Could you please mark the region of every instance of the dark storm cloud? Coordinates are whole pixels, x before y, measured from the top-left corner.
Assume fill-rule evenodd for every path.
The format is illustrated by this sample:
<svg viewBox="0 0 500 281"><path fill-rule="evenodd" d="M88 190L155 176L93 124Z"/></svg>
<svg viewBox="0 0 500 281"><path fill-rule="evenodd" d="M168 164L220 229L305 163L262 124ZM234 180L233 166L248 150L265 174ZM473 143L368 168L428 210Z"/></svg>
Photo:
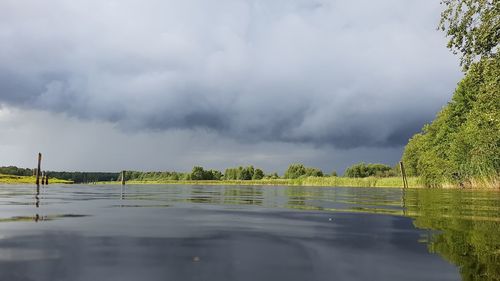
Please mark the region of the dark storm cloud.
<svg viewBox="0 0 500 281"><path fill-rule="evenodd" d="M444 47L444 39L435 29L439 13L439 4L416 1L308 1L304 0L288 1L182 1L55 1L1 1L0 10L0 102L23 108L32 108L65 113L79 118L114 122L125 131L150 130L161 131L175 129L205 130L243 142L266 141L328 145L340 148L400 146L426 122L430 119L449 96L458 77L455 61Z"/></svg>

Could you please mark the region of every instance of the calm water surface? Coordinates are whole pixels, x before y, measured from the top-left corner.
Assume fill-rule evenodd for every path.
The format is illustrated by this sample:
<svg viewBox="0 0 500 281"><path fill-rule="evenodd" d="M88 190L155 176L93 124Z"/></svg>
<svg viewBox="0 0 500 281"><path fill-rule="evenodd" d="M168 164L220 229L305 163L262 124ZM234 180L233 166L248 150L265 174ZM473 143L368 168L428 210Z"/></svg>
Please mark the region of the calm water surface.
<svg viewBox="0 0 500 281"><path fill-rule="evenodd" d="M281 187L141 185L118 186L52 185L40 189L38 196L34 186L0 186L0 280L35 280L39 281L78 280L307 280L500 280L500 193L454 190L409 190L374 188Z"/></svg>

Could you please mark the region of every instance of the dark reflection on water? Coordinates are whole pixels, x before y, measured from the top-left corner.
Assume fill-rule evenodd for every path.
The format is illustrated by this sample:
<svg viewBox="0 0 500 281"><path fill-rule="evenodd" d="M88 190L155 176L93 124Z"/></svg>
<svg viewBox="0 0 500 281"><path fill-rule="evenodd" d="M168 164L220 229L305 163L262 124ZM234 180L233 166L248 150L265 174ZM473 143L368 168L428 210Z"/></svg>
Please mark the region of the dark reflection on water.
<svg viewBox="0 0 500 281"><path fill-rule="evenodd" d="M0 186L0 280L288 280L500 280L500 193L456 190L414 190L358 188L204 186L160 186L156 185L126 186L54 186L41 189L38 195L34 186Z"/></svg>

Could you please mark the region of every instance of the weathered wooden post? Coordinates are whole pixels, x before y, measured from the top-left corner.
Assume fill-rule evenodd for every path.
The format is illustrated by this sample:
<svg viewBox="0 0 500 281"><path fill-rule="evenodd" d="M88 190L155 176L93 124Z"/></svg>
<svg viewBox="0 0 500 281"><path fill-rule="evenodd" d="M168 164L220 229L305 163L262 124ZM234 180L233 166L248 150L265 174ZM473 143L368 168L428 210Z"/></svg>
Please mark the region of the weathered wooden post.
<svg viewBox="0 0 500 281"><path fill-rule="evenodd" d="M49 183L49 177L47 173L45 175L45 185L48 185Z"/></svg>
<svg viewBox="0 0 500 281"><path fill-rule="evenodd" d="M122 185L125 185L125 170L123 170L121 175Z"/></svg>
<svg viewBox="0 0 500 281"><path fill-rule="evenodd" d="M408 188L408 183L405 171L403 162L401 161L399 162L400 166L401 174L402 174L403 186L404 188Z"/></svg>
<svg viewBox="0 0 500 281"><path fill-rule="evenodd" d="M41 167L42 155L41 153L38 153L38 164L36 172L36 185L39 186L40 182L40 171Z"/></svg>
<svg viewBox="0 0 500 281"><path fill-rule="evenodd" d="M404 166L403 167L404 173L404 177L407 189L408 187L409 189L409 186L406 173Z"/></svg>

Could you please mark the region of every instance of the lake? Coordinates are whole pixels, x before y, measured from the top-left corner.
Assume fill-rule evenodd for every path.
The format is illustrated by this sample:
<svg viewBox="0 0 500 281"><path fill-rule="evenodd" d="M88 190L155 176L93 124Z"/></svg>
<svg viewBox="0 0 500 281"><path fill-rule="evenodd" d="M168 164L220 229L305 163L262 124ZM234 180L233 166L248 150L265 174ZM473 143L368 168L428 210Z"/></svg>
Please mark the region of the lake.
<svg viewBox="0 0 500 281"><path fill-rule="evenodd" d="M34 186L0 185L0 280L12 281L19 280L53 281L60 280L186 280L385 280L500 280L500 192L429 189L311 187L255 186L119 185L52 185L41 187L38 195Z"/></svg>

